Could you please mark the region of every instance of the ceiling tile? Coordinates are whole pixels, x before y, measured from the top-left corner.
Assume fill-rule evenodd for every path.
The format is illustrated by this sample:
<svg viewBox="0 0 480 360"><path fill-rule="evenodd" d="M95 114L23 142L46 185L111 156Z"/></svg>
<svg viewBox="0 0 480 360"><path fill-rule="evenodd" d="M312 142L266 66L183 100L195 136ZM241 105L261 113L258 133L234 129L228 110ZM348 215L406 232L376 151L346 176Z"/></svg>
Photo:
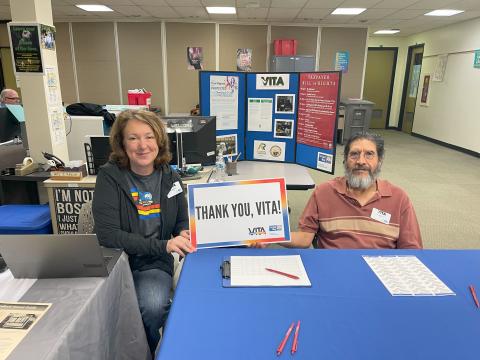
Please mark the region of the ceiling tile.
<svg viewBox="0 0 480 360"><path fill-rule="evenodd" d="M179 16L173 9L169 7L157 6L141 6L142 9L150 16L156 17L159 18L178 18Z"/></svg>
<svg viewBox="0 0 480 360"><path fill-rule="evenodd" d="M202 5L200 0L165 0L169 5L174 6L191 6L189 7L196 6L200 6Z"/></svg>
<svg viewBox="0 0 480 360"><path fill-rule="evenodd" d="M395 19L406 20L413 19L417 17L422 16L425 14L426 10L415 10L409 9L411 10L407 10L403 9L405 10L400 10L395 12L395 13L385 16L386 19L390 18Z"/></svg>
<svg viewBox="0 0 480 360"><path fill-rule="evenodd" d="M378 3L380 1L378 0L345 0L345 1L341 3L340 7L345 8L366 8L371 7Z"/></svg>
<svg viewBox="0 0 480 360"><path fill-rule="evenodd" d="M298 14L298 18L317 19L322 19L327 16L331 14L331 12L335 9L305 9L305 8Z"/></svg>
<svg viewBox="0 0 480 360"><path fill-rule="evenodd" d="M137 5L146 6L169 6L165 0L130 0Z"/></svg>
<svg viewBox="0 0 480 360"><path fill-rule="evenodd" d="M100 4L109 6L110 8L110 5L117 5L115 6L124 5L131 5L129 6L136 5L131 1L133 0L99 0L94 2L97 4ZM83 0L78 0L80 1L75 1L74 4L82 4L83 2Z"/></svg>
<svg viewBox="0 0 480 360"><path fill-rule="evenodd" d="M266 18L268 13L268 9L266 8L238 8L237 11L238 17L243 20L244 19L264 19Z"/></svg>
<svg viewBox="0 0 480 360"><path fill-rule="evenodd" d="M138 6L113 6L111 7L114 11L126 16L142 16L146 17L150 16L149 14L140 7Z"/></svg>
<svg viewBox="0 0 480 360"><path fill-rule="evenodd" d="M296 17L299 11L298 9L277 8L271 8L268 14L268 19L271 20L275 19L275 20L279 19L283 20L288 19L292 19Z"/></svg>
<svg viewBox="0 0 480 360"><path fill-rule="evenodd" d="M202 0L202 4L205 6L214 6L219 7L217 6L228 7L235 7L235 0ZM175 4L175 6L178 6L178 4Z"/></svg>
<svg viewBox="0 0 480 360"><path fill-rule="evenodd" d="M190 7L180 7L180 6L174 8L176 12L180 14L183 18L192 17L208 18L208 14L204 8L200 6Z"/></svg>
<svg viewBox="0 0 480 360"><path fill-rule="evenodd" d="M295 1L289 0L272 0L271 3L271 8L284 8L297 9L297 10L303 7L307 1L308 0L293 0Z"/></svg>
<svg viewBox="0 0 480 360"><path fill-rule="evenodd" d="M373 8L378 8L397 9L402 9L419 1L417 0L401 0L403 1L395 0L384 0L374 5Z"/></svg>
<svg viewBox="0 0 480 360"><path fill-rule="evenodd" d="M336 8L345 0L310 0L306 3L305 8Z"/></svg>
<svg viewBox="0 0 480 360"><path fill-rule="evenodd" d="M480 10L480 1L478 0L461 0L451 4L452 8L462 10Z"/></svg>
<svg viewBox="0 0 480 360"><path fill-rule="evenodd" d="M246 7L255 8L255 6L255 5L259 5L256 8L268 8L270 5L270 0L238 0L236 1L237 5L237 9L238 8Z"/></svg>
<svg viewBox="0 0 480 360"><path fill-rule="evenodd" d="M455 2L452 0L421 0L409 6L408 9L439 9L446 8L445 6Z"/></svg>
<svg viewBox="0 0 480 360"><path fill-rule="evenodd" d="M329 16L323 19L322 22L322 23L329 24L346 24L354 18L354 16L344 15L340 16L334 15L329 15Z"/></svg>
<svg viewBox="0 0 480 360"><path fill-rule="evenodd" d="M87 16L89 13L72 5L68 5L62 6L59 5L52 8L52 10L53 14L58 15L83 15Z"/></svg>

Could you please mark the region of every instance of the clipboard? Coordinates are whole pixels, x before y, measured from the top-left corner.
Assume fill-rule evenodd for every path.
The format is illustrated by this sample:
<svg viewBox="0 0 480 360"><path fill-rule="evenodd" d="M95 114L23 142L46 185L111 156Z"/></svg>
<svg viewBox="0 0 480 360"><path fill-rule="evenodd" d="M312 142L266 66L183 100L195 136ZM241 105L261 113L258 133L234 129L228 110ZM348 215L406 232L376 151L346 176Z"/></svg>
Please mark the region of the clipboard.
<svg viewBox="0 0 480 360"><path fill-rule="evenodd" d="M221 278L223 287L311 287L311 283L302 261L300 255L283 255L279 256L242 256L224 257L220 267ZM234 282L232 282L232 275L235 271ZM242 269L248 269L245 273Z"/></svg>

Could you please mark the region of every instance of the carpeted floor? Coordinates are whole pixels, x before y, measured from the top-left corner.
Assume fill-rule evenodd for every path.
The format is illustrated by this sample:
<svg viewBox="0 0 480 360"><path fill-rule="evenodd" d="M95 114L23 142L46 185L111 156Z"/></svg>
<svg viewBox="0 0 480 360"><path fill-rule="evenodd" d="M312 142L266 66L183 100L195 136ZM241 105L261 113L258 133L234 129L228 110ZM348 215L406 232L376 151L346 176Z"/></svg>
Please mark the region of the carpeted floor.
<svg viewBox="0 0 480 360"><path fill-rule="evenodd" d="M382 170L381 177L403 188L409 195L414 205L420 225L425 248L450 249L480 248L480 159L394 130L376 131L384 137L386 153ZM292 230L296 230L299 217L305 205L313 190L308 191L288 191L288 200L291 208L290 221ZM343 176L343 146L339 145L337 149L335 176ZM309 170L316 183L320 183L332 178L332 176L315 170Z"/></svg>

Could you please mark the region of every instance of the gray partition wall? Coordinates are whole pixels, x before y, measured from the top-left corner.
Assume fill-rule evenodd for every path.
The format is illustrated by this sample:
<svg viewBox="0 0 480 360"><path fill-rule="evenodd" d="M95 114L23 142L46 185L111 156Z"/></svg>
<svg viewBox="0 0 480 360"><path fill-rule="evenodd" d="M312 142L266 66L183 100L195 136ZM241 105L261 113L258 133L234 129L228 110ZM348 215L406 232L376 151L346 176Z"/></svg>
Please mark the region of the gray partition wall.
<svg viewBox="0 0 480 360"><path fill-rule="evenodd" d="M367 28L322 28L322 34L320 52L319 71L330 70L334 70L336 52L349 50L350 54L350 61L348 71L342 75L341 98L360 98L362 91L362 83L366 51L366 44L368 32Z"/></svg>

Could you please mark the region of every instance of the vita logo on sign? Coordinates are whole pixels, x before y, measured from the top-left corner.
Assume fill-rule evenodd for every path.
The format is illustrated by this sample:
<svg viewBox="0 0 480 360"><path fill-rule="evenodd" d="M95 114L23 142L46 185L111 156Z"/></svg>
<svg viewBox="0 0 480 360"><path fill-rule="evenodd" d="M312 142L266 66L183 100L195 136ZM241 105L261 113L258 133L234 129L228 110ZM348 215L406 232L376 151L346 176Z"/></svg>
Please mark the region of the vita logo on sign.
<svg viewBox="0 0 480 360"><path fill-rule="evenodd" d="M256 90L270 90L274 89L278 90L285 89L289 89L289 74L256 74Z"/></svg>

